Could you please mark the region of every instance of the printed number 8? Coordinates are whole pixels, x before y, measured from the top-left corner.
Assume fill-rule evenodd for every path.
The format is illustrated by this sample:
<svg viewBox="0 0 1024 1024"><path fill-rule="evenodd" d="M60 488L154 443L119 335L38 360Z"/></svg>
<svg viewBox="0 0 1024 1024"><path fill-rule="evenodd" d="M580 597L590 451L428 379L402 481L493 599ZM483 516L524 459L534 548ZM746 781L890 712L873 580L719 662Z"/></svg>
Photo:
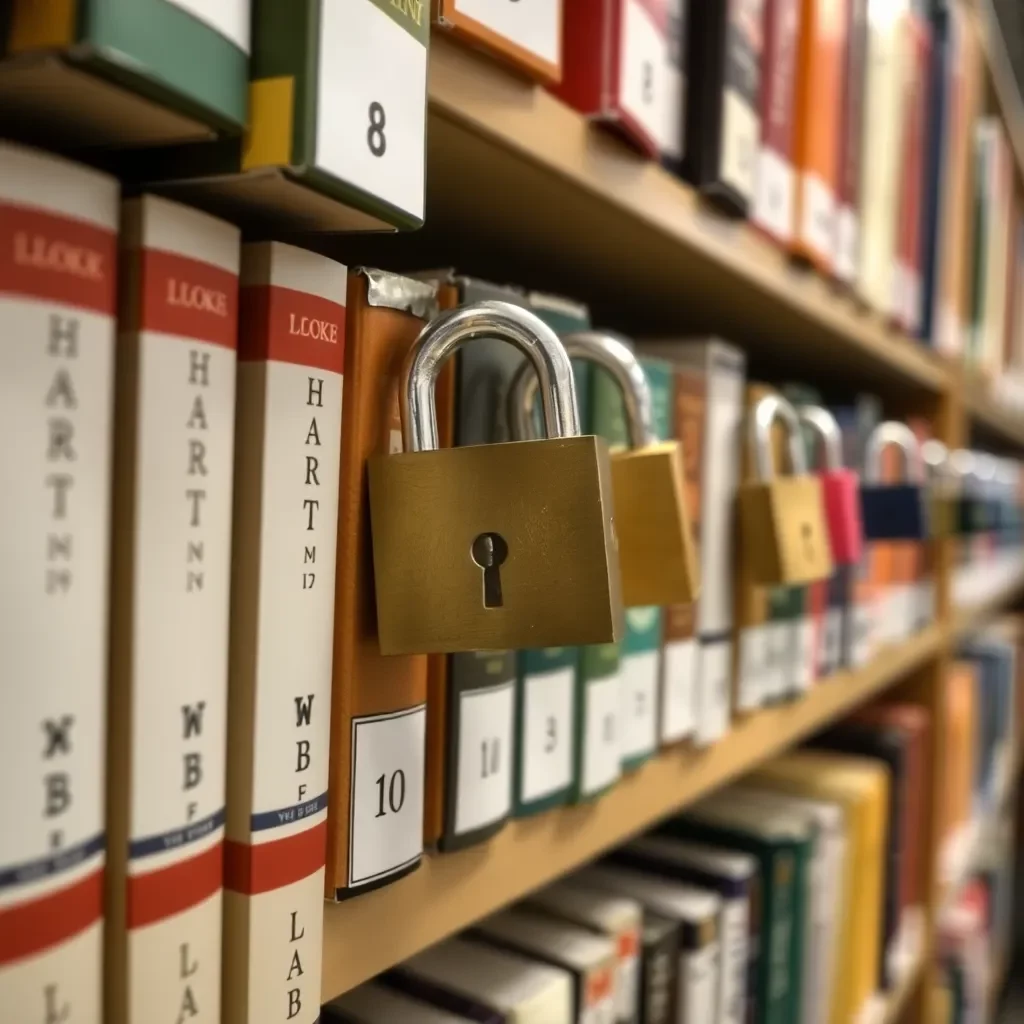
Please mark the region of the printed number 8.
<svg viewBox="0 0 1024 1024"><path fill-rule="evenodd" d="M369 125L367 132L367 140L369 149L374 156L379 157L384 155L387 145L384 130L386 126L386 116L384 108L381 103L374 101L368 107Z"/></svg>

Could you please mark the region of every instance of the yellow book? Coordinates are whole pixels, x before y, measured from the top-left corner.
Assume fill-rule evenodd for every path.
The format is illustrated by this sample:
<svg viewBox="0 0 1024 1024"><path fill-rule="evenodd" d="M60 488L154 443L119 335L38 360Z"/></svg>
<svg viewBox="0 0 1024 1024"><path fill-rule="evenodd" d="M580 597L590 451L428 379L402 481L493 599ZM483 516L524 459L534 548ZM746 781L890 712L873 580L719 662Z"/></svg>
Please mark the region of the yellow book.
<svg viewBox="0 0 1024 1024"><path fill-rule="evenodd" d="M875 760L817 751L797 751L767 764L753 774L751 781L787 792L838 804L845 810L847 850L843 875L842 911L837 938L837 972L833 987L830 1024L847 1024L857 1018L876 991L884 937L884 872L890 773Z"/></svg>

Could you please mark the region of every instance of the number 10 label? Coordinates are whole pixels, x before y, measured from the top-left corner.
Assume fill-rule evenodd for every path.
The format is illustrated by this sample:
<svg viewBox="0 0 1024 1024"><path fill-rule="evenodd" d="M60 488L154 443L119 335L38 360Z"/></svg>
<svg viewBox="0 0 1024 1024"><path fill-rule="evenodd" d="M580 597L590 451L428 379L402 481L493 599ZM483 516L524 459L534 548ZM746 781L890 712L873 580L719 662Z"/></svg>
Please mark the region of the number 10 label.
<svg viewBox="0 0 1024 1024"><path fill-rule="evenodd" d="M354 886L369 883L401 870L416 861L422 855L422 832L426 712L424 705L395 712L352 719L352 772L351 787L349 885Z"/></svg>
<svg viewBox="0 0 1024 1024"><path fill-rule="evenodd" d="M427 48L431 5L424 0L321 0L316 119L316 164L320 168L416 220L423 218Z"/></svg>

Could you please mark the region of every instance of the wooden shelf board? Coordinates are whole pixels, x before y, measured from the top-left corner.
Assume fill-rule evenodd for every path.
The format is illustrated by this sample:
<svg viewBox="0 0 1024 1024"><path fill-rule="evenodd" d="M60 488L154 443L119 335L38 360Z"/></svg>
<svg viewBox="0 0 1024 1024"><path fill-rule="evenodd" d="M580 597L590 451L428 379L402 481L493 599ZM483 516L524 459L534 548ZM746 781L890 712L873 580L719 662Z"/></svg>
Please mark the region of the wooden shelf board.
<svg viewBox="0 0 1024 1024"><path fill-rule="evenodd" d="M796 267L783 251L752 227L715 214L692 189L547 93L479 54L434 35L430 63L428 222L421 239L433 236L455 257L466 251L467 237L480 240L472 255L485 259L500 256L502 266L536 277L524 282L539 287L570 286L574 279L588 286L601 314L622 304L632 321L678 330L700 323L781 361L795 359L832 372L886 380L928 392L943 391L950 383L945 362L893 329L815 272ZM382 247L403 243L384 239Z"/></svg>
<svg viewBox="0 0 1024 1024"><path fill-rule="evenodd" d="M782 751L889 686L939 652L942 634L934 625L905 643L883 651L866 667L855 673L842 673L815 686L806 697L791 704L761 711L736 722L727 737L703 750L682 747L664 751L593 803L514 821L489 842L457 853L427 857L420 870L386 888L325 908L322 994L324 1002L490 913L566 873Z"/></svg>
<svg viewBox="0 0 1024 1024"><path fill-rule="evenodd" d="M989 620L1007 609L1011 602L1024 592L1024 572L991 597L969 607L958 609L954 612L953 633L954 637L960 637L987 624Z"/></svg>
<svg viewBox="0 0 1024 1024"><path fill-rule="evenodd" d="M977 379L965 378L963 388L965 409L976 427L980 427L984 432L1012 445L1024 447L1024 417L1009 408L993 394L992 390L984 381Z"/></svg>

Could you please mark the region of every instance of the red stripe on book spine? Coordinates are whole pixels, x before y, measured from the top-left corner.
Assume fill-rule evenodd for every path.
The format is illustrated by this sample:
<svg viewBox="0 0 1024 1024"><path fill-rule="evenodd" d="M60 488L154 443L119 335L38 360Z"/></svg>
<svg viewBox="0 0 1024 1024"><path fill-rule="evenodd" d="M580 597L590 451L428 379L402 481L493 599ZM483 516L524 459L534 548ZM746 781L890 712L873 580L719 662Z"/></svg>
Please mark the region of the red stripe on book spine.
<svg viewBox="0 0 1024 1024"><path fill-rule="evenodd" d="M81 880L36 899L0 910L0 966L37 954L68 940L83 931L101 918L103 891L103 868L99 869Z"/></svg>
<svg viewBox="0 0 1024 1024"><path fill-rule="evenodd" d="M191 908L209 897L221 888L223 875L223 843L218 844L194 857L166 868L128 878L127 911L127 924L129 928L140 928L164 919Z"/></svg>
<svg viewBox="0 0 1024 1024"><path fill-rule="evenodd" d="M140 329L156 331L235 348L237 343L238 305L238 282L235 274L203 261L161 250L147 249L141 253L141 279L142 295Z"/></svg>
<svg viewBox="0 0 1024 1024"><path fill-rule="evenodd" d="M115 311L116 289L116 237L114 232L73 218L8 203L0 202L0 292L57 302L110 315Z"/></svg>
<svg viewBox="0 0 1024 1024"><path fill-rule="evenodd" d="M239 359L252 361L273 360L318 368L339 374L343 372L345 341L345 306L319 296L279 286L255 285L242 288L240 306Z"/></svg>
<svg viewBox="0 0 1024 1024"><path fill-rule="evenodd" d="M325 821L310 829L277 841L254 845L228 840L225 844L225 886L233 891L248 895L253 895L278 889L308 877L325 865L327 825Z"/></svg>

